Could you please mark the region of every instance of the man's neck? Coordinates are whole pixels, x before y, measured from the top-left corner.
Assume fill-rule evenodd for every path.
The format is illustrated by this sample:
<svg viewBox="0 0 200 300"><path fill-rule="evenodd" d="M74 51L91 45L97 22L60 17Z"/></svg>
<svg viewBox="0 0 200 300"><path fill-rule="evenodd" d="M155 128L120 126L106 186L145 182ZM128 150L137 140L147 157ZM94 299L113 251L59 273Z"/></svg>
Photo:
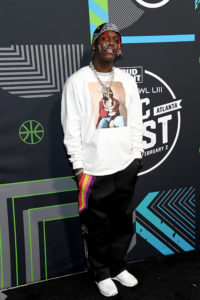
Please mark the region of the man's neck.
<svg viewBox="0 0 200 300"><path fill-rule="evenodd" d="M99 72L107 73L112 71L113 66L113 62L103 62L103 63L98 61L98 60L93 59L93 64L96 71Z"/></svg>

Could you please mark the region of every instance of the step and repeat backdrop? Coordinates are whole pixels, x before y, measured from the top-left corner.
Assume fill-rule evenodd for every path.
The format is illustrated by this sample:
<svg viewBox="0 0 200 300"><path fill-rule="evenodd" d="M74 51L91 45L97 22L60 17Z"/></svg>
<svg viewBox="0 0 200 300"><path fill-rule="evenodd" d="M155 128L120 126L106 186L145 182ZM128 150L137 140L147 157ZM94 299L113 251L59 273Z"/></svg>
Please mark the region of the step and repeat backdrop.
<svg viewBox="0 0 200 300"><path fill-rule="evenodd" d="M109 21L115 23L121 29L123 48L123 56L115 64L136 78L143 106L144 136L144 157L143 166L139 174L134 195L134 208L133 223L136 233L133 237L129 251L129 262L154 256L167 255L198 249L200 245L199 232L200 221L199 192L199 171L200 161L199 118L200 104L199 100L200 56L200 0L91 0L75 1L69 0L17 1L7 0L0 4L0 126L0 289L6 288L85 270L84 254L81 238L77 202L77 189L63 144L63 135L60 119L61 92L66 79L82 66L87 65L91 58L91 38L95 28L101 23Z"/></svg>

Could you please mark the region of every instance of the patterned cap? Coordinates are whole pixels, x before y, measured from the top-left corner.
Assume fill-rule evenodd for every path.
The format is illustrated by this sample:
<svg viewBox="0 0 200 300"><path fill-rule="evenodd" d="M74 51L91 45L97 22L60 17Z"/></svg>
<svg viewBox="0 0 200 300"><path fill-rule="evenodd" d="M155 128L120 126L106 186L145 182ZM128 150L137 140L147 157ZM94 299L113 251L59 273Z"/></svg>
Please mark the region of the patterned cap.
<svg viewBox="0 0 200 300"><path fill-rule="evenodd" d="M93 35L92 44L94 44L94 43L99 36L104 32L107 31L111 31L119 33L120 36L120 33L118 27L114 24L110 23L104 23L102 24L95 29L97 30L95 30Z"/></svg>

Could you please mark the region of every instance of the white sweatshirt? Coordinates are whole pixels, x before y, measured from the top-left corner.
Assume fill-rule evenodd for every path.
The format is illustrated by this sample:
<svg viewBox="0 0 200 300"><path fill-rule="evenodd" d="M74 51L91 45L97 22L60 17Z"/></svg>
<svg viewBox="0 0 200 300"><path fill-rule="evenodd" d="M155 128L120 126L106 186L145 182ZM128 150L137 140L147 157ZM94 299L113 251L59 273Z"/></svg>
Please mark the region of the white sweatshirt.
<svg viewBox="0 0 200 300"><path fill-rule="evenodd" d="M142 110L142 106L139 96L137 85L133 77L118 68L114 68L115 75L111 88L113 95L107 100L103 98L102 86L92 70L88 66L82 68L71 76L68 79L64 86L62 97L61 114L61 120L64 132L64 141L70 160L73 165L73 169L80 168L84 168L84 173L98 176L111 174L124 169L136 158L141 158L143 151L142 139L143 135ZM110 80L110 73L98 73L101 80L105 83Z"/></svg>

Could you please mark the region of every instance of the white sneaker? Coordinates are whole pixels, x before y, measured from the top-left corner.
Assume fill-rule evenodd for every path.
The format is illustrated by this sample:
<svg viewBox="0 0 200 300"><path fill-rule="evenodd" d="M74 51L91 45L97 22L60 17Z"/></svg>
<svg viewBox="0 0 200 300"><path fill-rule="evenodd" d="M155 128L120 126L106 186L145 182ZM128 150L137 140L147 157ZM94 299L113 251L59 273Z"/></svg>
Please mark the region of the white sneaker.
<svg viewBox="0 0 200 300"><path fill-rule="evenodd" d="M129 287L132 287L138 284L138 280L131 274L126 270L124 270L115 277L111 279L119 281L122 285Z"/></svg>
<svg viewBox="0 0 200 300"><path fill-rule="evenodd" d="M112 280L111 278L107 278L107 279L97 282L96 283L98 287L101 294L107 297L109 297L114 296L118 294L118 292L117 288L115 284Z"/></svg>

